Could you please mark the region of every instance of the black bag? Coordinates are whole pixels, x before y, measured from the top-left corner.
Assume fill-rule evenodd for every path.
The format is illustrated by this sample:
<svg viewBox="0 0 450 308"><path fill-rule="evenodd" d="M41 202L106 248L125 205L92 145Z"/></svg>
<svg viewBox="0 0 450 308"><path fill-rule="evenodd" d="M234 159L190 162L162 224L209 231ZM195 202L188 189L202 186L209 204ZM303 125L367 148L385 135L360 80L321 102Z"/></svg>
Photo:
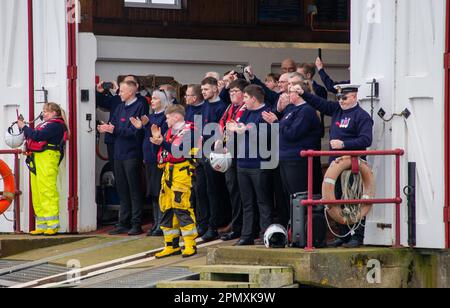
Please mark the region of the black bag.
<svg viewBox="0 0 450 308"><path fill-rule="evenodd" d="M307 245L307 207L301 205L301 201L308 199L308 193L299 193L292 195L290 200L291 204L290 208L291 214L290 226L289 227L291 236L290 239L290 247L305 248ZM326 242L327 228L324 210L324 206L314 206L313 211L313 242L315 248L322 248L326 247ZM323 198L319 195L314 195L312 200L320 200Z"/></svg>

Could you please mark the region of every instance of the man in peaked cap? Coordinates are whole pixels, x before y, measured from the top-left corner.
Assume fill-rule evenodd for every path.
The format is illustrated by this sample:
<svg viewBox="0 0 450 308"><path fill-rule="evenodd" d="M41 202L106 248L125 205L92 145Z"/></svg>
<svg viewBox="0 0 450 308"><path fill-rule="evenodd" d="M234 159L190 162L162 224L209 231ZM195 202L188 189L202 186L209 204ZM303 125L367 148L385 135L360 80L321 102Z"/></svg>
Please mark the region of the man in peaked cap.
<svg viewBox="0 0 450 308"><path fill-rule="evenodd" d="M336 86L338 102L329 102L321 98L310 93L305 92L299 85L295 89L309 105L326 115L332 117L332 124L330 130L330 146L332 151L364 151L372 145L373 135L373 128L374 122L370 116L359 104L357 94L360 86L352 84L342 84ZM338 247L355 248L361 246L364 241L364 228L361 226L354 234L342 239L340 238L327 246L331 247ZM340 231L342 235L349 233L349 226L341 226ZM330 157L330 163L337 158L338 157Z"/></svg>

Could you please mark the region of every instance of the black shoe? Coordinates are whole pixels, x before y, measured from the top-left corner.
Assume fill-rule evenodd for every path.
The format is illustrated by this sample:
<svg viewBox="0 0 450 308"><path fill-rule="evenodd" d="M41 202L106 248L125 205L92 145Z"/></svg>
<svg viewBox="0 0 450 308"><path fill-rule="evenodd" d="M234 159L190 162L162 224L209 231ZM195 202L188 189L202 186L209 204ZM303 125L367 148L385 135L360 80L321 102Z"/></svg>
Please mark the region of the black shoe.
<svg viewBox="0 0 450 308"><path fill-rule="evenodd" d="M347 243L343 244L342 247L350 249L358 248L362 246L363 244L357 239L352 239Z"/></svg>
<svg viewBox="0 0 450 308"><path fill-rule="evenodd" d="M218 239L219 237L219 233L215 230L210 229L202 236L202 240L205 242L210 242Z"/></svg>
<svg viewBox="0 0 450 308"><path fill-rule="evenodd" d="M244 240L242 239L240 240L232 246L254 246L255 244L254 240Z"/></svg>
<svg viewBox="0 0 450 308"><path fill-rule="evenodd" d="M237 232L231 232L229 233L228 233L224 235L220 238L223 241L229 241L233 240L238 239L241 237L241 234Z"/></svg>
<svg viewBox="0 0 450 308"><path fill-rule="evenodd" d="M254 245L257 246L264 246L265 244L264 245L264 240L260 239L258 239L254 241Z"/></svg>
<svg viewBox="0 0 450 308"><path fill-rule="evenodd" d="M329 243L327 243L327 247L332 248L337 248L343 246L346 242L342 239L339 238L334 241Z"/></svg>
<svg viewBox="0 0 450 308"><path fill-rule="evenodd" d="M207 233L208 229L206 228L198 227L198 237L202 237Z"/></svg>
<svg viewBox="0 0 450 308"><path fill-rule="evenodd" d="M160 237L164 236L164 234L162 230L158 228L159 229L157 229L150 235L153 237Z"/></svg>
<svg viewBox="0 0 450 308"><path fill-rule="evenodd" d="M129 233L131 229L122 227L117 227L116 229L110 232L109 231L109 235L125 235Z"/></svg>
<svg viewBox="0 0 450 308"><path fill-rule="evenodd" d="M143 231L141 227L133 227L128 233L129 236L137 236L143 234Z"/></svg>

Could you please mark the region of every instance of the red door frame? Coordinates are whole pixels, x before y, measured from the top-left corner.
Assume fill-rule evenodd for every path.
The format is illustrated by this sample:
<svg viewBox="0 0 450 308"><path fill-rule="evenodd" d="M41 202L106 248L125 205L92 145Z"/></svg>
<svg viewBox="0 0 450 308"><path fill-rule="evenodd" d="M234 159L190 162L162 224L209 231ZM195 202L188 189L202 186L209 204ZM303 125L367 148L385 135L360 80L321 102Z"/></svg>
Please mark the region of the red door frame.
<svg viewBox="0 0 450 308"><path fill-rule="evenodd" d="M78 127L77 122L77 82L78 76L77 69L77 20L68 20L67 26L68 28L68 65L67 69L68 87L68 92L69 126L71 134L69 142L69 193L68 200L69 222L69 233L78 233L78 210L79 206L78 187L78 135L77 131Z"/></svg>
<svg viewBox="0 0 450 308"><path fill-rule="evenodd" d="M445 67L445 188L445 206L444 215L446 234L446 248L448 249L450 246L450 122L450 55L450 0L446 0L446 46L444 59Z"/></svg>

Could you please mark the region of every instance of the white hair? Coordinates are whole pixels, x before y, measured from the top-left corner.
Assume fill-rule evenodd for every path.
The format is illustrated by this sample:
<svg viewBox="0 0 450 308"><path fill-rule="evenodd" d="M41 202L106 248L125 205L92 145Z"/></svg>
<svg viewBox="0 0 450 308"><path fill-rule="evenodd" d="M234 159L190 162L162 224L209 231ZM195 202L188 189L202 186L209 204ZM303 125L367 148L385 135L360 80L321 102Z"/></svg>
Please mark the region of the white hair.
<svg viewBox="0 0 450 308"><path fill-rule="evenodd" d="M157 90L152 93L152 96L156 96L160 99L163 110L166 110L171 104L171 100L166 93L167 92Z"/></svg>

